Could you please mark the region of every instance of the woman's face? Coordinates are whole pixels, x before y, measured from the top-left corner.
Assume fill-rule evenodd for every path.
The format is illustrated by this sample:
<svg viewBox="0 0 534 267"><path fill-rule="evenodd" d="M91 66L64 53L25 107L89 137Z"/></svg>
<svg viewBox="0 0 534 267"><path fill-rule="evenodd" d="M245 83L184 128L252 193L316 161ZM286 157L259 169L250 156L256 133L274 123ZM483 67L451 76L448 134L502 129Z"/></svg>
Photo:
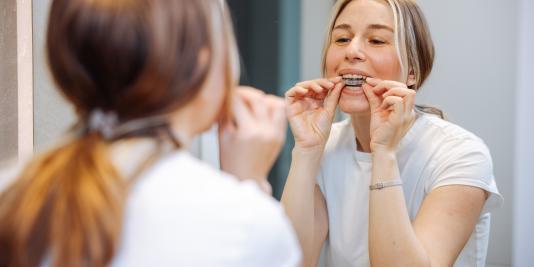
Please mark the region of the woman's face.
<svg viewBox="0 0 534 267"><path fill-rule="evenodd" d="M211 67L197 98L198 102L199 112L203 116L196 116L195 123L199 129L200 133L210 128L219 118L227 94L225 86L226 82L226 69L224 68L225 58L219 46L209 53L201 53L201 61L208 62L211 60Z"/></svg>
<svg viewBox="0 0 534 267"><path fill-rule="evenodd" d="M327 77L350 75L355 78L362 76L373 77L386 80L393 80L405 82L401 77L401 69L394 41L394 24L393 13L386 1L366 0L355 0L348 4L336 20L331 36L331 42L327 51L325 64ZM342 91L339 104L341 111L351 114L369 112L369 103L361 87L349 87L345 86Z"/></svg>

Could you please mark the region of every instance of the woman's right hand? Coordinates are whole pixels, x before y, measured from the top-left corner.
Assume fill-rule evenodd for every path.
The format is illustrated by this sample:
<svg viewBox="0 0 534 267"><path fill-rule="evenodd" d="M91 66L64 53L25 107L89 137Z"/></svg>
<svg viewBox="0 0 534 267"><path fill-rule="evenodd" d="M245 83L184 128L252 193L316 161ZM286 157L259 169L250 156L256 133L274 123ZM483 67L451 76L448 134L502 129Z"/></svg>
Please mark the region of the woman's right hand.
<svg viewBox="0 0 534 267"><path fill-rule="evenodd" d="M219 126L219 135L220 159L221 169L234 175L241 179L252 179L259 183L262 188L269 185L266 180L268 173L280 152L285 140L287 125L283 98L266 94L259 90L253 88L239 87L234 92L232 103L232 118L227 118L225 122L221 122Z"/></svg>
<svg viewBox="0 0 534 267"><path fill-rule="evenodd" d="M298 83L285 93L286 106L286 110L291 129L295 139L295 147L306 150L313 150L322 152L326 144L334 117L337 104L344 84L341 77L337 77L330 79L321 79L306 81Z"/></svg>

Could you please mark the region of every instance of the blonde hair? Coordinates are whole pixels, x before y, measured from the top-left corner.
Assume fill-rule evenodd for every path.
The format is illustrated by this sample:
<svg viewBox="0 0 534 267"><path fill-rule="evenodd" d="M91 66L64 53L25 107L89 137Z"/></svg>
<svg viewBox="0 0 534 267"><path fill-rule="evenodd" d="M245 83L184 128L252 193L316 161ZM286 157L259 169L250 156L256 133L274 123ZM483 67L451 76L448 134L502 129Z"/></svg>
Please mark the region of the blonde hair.
<svg viewBox="0 0 534 267"><path fill-rule="evenodd" d="M200 64L198 58L201 51L207 48L212 58L215 53L222 53L225 58L227 96L238 80L239 65L231 22L220 0L191 0L173 1L161 0L117 1L95 0L53 0L47 32L47 53L52 74L60 90L75 107L82 124L87 124L87 114L96 108L115 111L122 122L175 111L195 97L206 78L212 63ZM111 263L119 242L122 225L122 215L129 186L113 165L109 156L109 144L115 140L107 140L98 132L87 131L74 140L34 159L11 186L0 197L0 266L39 266L48 254L51 266L106 266ZM163 129L144 129L137 135L158 138Z"/></svg>
<svg viewBox="0 0 534 267"><path fill-rule="evenodd" d="M425 18L421 10L415 2L415 0L381 0L388 3L391 8L394 18L394 26L395 34L394 39L398 57L401 67L401 73L402 77L408 77L408 75L413 74L415 79L415 84L411 88L417 91L422 85L428 77L432 69L435 55L434 47L430 32ZM349 3L357 0L338 0L333 7L327 30L322 56L322 67L323 77L326 73L326 58L329 47L331 43L331 33L339 16ZM437 108L418 105L415 107L420 111L437 115L444 119L444 113Z"/></svg>

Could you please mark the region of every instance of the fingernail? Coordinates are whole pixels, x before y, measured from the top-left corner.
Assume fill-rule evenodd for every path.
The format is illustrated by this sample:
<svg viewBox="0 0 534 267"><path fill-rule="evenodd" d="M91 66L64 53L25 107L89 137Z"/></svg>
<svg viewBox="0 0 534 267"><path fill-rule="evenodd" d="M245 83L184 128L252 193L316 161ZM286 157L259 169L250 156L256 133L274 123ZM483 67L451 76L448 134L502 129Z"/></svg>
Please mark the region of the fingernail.
<svg viewBox="0 0 534 267"><path fill-rule="evenodd" d="M374 83L378 82L378 79L370 77L367 77L366 80L366 82L370 83Z"/></svg>
<svg viewBox="0 0 534 267"><path fill-rule="evenodd" d="M336 83L340 81L341 81L342 76L341 78L341 76L337 76L332 78L331 77L330 81Z"/></svg>

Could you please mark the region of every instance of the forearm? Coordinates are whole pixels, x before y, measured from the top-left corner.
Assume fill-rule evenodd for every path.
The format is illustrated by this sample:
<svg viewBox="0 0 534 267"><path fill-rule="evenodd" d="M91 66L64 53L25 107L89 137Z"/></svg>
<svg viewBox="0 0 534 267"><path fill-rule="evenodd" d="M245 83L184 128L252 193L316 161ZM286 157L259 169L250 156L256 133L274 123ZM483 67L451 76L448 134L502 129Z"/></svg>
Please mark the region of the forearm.
<svg viewBox="0 0 534 267"><path fill-rule="evenodd" d="M422 244L417 238L408 215L402 186L394 186L376 190L371 190L369 200L369 245L370 259L373 266L430 266L430 260ZM396 158L395 153L387 152L375 152L373 155L373 167L372 171L371 184L399 179L400 175Z"/></svg>
<svg viewBox="0 0 534 267"><path fill-rule="evenodd" d="M292 162L282 196L281 202L296 232L303 251L304 260L309 259L313 249L313 245L315 229L314 224L314 198L315 180L319 167L322 155L322 151L317 152L309 151L305 151L295 148L292 153Z"/></svg>

